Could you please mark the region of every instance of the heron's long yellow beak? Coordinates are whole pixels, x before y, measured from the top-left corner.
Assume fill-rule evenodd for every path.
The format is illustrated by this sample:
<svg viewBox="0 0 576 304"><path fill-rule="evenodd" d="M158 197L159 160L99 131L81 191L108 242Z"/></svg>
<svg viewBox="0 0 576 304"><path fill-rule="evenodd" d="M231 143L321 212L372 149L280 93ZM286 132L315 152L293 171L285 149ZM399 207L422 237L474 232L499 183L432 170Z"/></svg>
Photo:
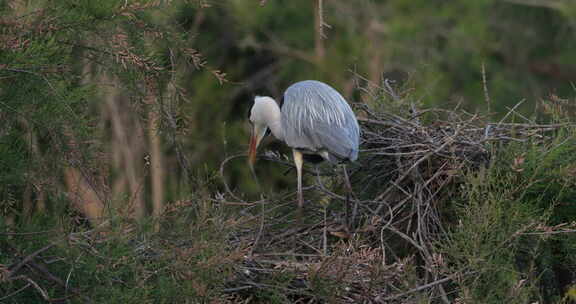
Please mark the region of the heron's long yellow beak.
<svg viewBox="0 0 576 304"><path fill-rule="evenodd" d="M255 124L253 128L251 137L250 142L248 157L249 165L252 171L254 171L254 165L256 161L256 155L257 149L260 143L266 132L266 127L263 127Z"/></svg>

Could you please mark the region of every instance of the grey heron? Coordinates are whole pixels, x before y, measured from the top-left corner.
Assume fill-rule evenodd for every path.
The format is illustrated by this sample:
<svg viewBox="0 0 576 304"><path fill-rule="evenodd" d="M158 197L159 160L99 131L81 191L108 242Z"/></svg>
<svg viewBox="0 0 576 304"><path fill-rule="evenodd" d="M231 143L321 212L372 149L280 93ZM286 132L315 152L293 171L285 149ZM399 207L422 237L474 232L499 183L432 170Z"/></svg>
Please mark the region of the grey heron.
<svg viewBox="0 0 576 304"><path fill-rule="evenodd" d="M256 158L256 152L259 144L269 129L276 138L285 142L293 151L293 157L297 173L298 203L299 210L303 208L302 177L302 168L304 160L318 161L326 160L334 164L350 161L355 161L358 157L359 135L359 126L356 118L352 110L340 93L330 86L322 82L313 80L296 82L286 89L284 94L282 108L270 97L256 96L250 112L250 121L253 127L250 143L249 154L249 164L252 171ZM348 189L350 192L350 186L345 167L344 172Z"/></svg>

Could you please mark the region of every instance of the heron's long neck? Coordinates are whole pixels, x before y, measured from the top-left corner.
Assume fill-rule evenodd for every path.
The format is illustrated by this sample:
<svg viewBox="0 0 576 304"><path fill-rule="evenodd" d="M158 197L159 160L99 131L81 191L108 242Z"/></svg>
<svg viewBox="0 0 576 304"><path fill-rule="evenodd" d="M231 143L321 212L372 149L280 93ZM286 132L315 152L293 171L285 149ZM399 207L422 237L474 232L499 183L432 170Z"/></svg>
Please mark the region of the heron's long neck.
<svg viewBox="0 0 576 304"><path fill-rule="evenodd" d="M274 103L272 107L270 107L270 111L267 119L268 126L270 129L272 133L277 139L282 140L284 139L284 130L282 125L281 114L280 108L279 108L277 104Z"/></svg>

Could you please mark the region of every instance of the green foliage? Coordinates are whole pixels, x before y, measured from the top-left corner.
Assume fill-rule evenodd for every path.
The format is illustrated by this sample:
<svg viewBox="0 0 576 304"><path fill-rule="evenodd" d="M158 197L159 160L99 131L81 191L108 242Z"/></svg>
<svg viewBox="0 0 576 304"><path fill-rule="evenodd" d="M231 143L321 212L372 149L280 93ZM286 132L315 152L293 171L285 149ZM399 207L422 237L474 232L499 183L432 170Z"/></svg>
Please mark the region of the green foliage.
<svg viewBox="0 0 576 304"><path fill-rule="evenodd" d="M7 185L17 185L22 183L22 172L25 172L28 164L23 156L26 156L28 152L24 139L18 133L17 126L4 125L4 133L0 138L0 153L3 157L0 160L0 171L4 173L0 177L0 184Z"/></svg>
<svg viewBox="0 0 576 304"><path fill-rule="evenodd" d="M79 228L67 218L65 223L56 221L53 217L43 216L36 217L22 226L17 227L18 236L0 233L0 248L4 254L0 255L0 266L16 265L23 258L39 250L38 256L33 256L31 261L53 276L48 278L31 269L20 272L46 290L52 299L73 294L72 303L83 303L89 300L98 303L133 303L137 302L152 303L193 303L206 302L226 298L222 293L225 281L233 279L232 267L245 256L241 248L230 249L224 241L233 226L229 212L199 199L193 202L172 207L158 223L162 228L158 233L153 230L154 223L145 223L137 226L123 218L110 218L110 225L104 229L86 230L70 233L64 227ZM42 297L31 285L2 303L36 303L44 301ZM22 279L0 283L1 295L7 295L26 286L27 281ZM67 279L66 287L55 283L51 278ZM5 223L1 223L1 231L5 231ZM46 262L48 258L53 262Z"/></svg>
<svg viewBox="0 0 576 304"><path fill-rule="evenodd" d="M557 140L545 148L536 148L527 151L525 162L522 167L522 178L533 182L527 190L522 199L528 203L544 210L552 207L552 212L549 224L554 225L573 221L576 216L576 208L570 203L576 200L576 193L575 188L576 184L574 163L576 162L575 149L574 147L576 143L573 137L569 137L559 136Z"/></svg>
<svg viewBox="0 0 576 304"><path fill-rule="evenodd" d="M508 303L525 303L534 292L529 285L519 283L525 278L515 264L518 253L521 234L527 230L539 220L538 215L534 209L515 200L516 185L504 175L485 173L471 179L463 192L466 199L458 203L455 207L458 223L453 229L448 243L440 246L448 246L446 252L454 270L469 274L457 281L464 302L497 303L504 301Z"/></svg>
<svg viewBox="0 0 576 304"><path fill-rule="evenodd" d="M500 153L491 168L471 175L463 186L462 198L454 204L457 221L452 228L448 242L440 245L449 257L451 269L468 274L457 280L463 302L500 303L505 299L505 303L522 303L545 300L549 304L559 300L576 267L574 256L576 238L570 233L562 232L562 227L572 227L576 206L570 203L576 198L572 168L576 159L573 132L559 132L551 144L524 144L510 145L505 153Z"/></svg>
<svg viewBox="0 0 576 304"><path fill-rule="evenodd" d="M2 11L3 21L0 25L0 33L7 42L0 47L0 118L5 126L0 131L0 159L10 165L10 170L1 170L0 180L10 181L11 194L22 197L25 188L42 183L59 184L63 169L69 167L83 167L84 172L100 170L108 165L101 163L103 153L106 149L102 109L106 107L101 97L113 87L117 87L125 91L129 101L138 104L149 94L164 92L166 83L173 78L173 67L167 68L171 63L185 62L181 49L188 43L187 36L175 32L168 19L156 19L154 9L164 4L156 1L120 2L116 1L48 1L36 1L32 4L12 3ZM39 189L51 201L61 188ZM175 57L167 51L179 50ZM154 82L154 86L143 85Z"/></svg>

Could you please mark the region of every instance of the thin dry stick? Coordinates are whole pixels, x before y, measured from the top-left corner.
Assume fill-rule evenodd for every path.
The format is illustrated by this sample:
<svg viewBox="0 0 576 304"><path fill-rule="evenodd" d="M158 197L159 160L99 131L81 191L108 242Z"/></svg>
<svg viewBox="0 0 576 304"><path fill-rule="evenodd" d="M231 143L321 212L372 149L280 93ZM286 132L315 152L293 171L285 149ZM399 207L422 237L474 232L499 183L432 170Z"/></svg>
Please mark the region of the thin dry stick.
<svg viewBox="0 0 576 304"><path fill-rule="evenodd" d="M253 256L253 253L259 242L262 236L264 230L265 216L264 199L261 197L260 203L261 207L261 219L259 228L258 233L250 250L249 255L249 256Z"/></svg>
<svg viewBox="0 0 576 304"><path fill-rule="evenodd" d="M523 100L519 101L513 108L508 111L505 115L499 122L497 125L499 128L502 124L515 110L517 108L526 101L525 100L524 98Z"/></svg>
<svg viewBox="0 0 576 304"><path fill-rule="evenodd" d="M322 62L325 56L325 51L323 39L325 39L324 26L325 26L323 14L323 0L316 0L315 27L316 25L315 34L316 32L315 38L315 42L316 60L318 63Z"/></svg>
<svg viewBox="0 0 576 304"><path fill-rule="evenodd" d="M325 23L324 20L323 4L323 0L317 0L317 5L318 13L317 11L318 17L318 26L317 30L319 31L319 34L322 39L325 39L326 37L324 30Z"/></svg>
<svg viewBox="0 0 576 304"><path fill-rule="evenodd" d="M424 290L449 281L460 275L469 275L474 273L476 272L469 272L464 274L456 273L455 273L444 278L427 284L422 285L402 293L390 296L383 299L381 300L385 301L389 301L397 299L416 292Z"/></svg>
<svg viewBox="0 0 576 304"><path fill-rule="evenodd" d="M462 129L460 128L456 130L454 135L447 139L446 139L445 143L441 145L441 146L434 150L429 152L417 161L402 175L395 180L396 185L403 180L411 173L413 169L433 155L441 151L447 146L453 142ZM375 200L383 200L386 195L391 191L392 187L389 187L386 191L378 196ZM379 207L376 212L379 213L382 207Z"/></svg>
<svg viewBox="0 0 576 304"><path fill-rule="evenodd" d="M0 301L7 299L14 296L19 293L26 289L32 285L33 284L29 283L27 284L21 288L5 296L0 298ZM24 276L18 276L11 279L12 280L19 279L23 279Z"/></svg>
<svg viewBox="0 0 576 304"><path fill-rule="evenodd" d="M485 64L486 63L482 62L481 70L482 76L483 89L484 93L484 97L486 102L489 115L490 115L491 111L491 100L488 89L487 82L485 66Z"/></svg>
<svg viewBox="0 0 576 304"><path fill-rule="evenodd" d="M385 228L393 232L399 236L407 241L420 251L424 251L424 248L417 241L406 234L397 229L390 225L391 226L389 226Z"/></svg>
<svg viewBox="0 0 576 304"><path fill-rule="evenodd" d="M247 153L243 153L234 155L228 157L221 163L219 172L226 191L232 198L240 202L246 202L246 201L236 196L231 190L226 180L225 173L225 167L229 161L230 161L237 158L243 157L247 157Z"/></svg>
<svg viewBox="0 0 576 304"><path fill-rule="evenodd" d="M59 242L64 241L62 240L61 240L57 242L54 242L44 247L39 249L25 257L24 259L14 266L9 268L11 274L15 274L20 268L31 261L37 256L41 253L53 247Z"/></svg>
<svg viewBox="0 0 576 304"><path fill-rule="evenodd" d="M317 185L320 190L325 193L336 199L344 201L346 201L348 200L355 203L360 204L367 202L371 202L370 201L366 201L354 199L351 199L344 196L339 195L327 189L321 181L320 179L316 179L318 180L318 185ZM315 186L311 186L307 188L311 188ZM306 189L305 187L303 190Z"/></svg>
<svg viewBox="0 0 576 304"><path fill-rule="evenodd" d="M50 297L46 291L42 288L34 281L26 276L19 276L30 284L34 286L35 288L42 296L46 301L51 302L51 301Z"/></svg>
<svg viewBox="0 0 576 304"><path fill-rule="evenodd" d="M327 255L327 205L324 205L323 211L324 215L324 219L323 236L323 256L326 257Z"/></svg>

